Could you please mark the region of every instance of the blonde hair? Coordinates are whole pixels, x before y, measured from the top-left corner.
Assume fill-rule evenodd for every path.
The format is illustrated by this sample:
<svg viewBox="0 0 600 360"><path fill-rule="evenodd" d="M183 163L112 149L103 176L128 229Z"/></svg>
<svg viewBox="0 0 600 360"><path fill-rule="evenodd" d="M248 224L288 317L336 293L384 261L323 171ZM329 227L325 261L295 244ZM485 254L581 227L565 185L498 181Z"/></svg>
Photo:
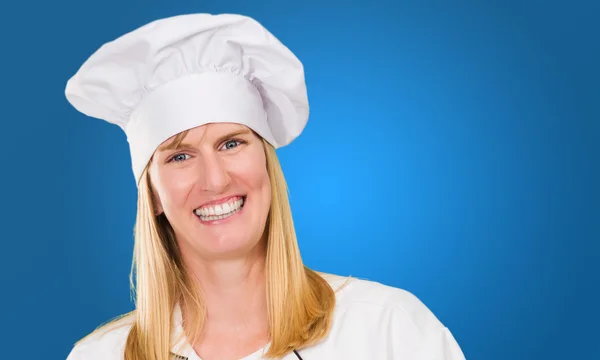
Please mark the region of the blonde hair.
<svg viewBox="0 0 600 360"><path fill-rule="evenodd" d="M136 304L136 310L119 318L130 317L133 321L125 347L124 360L168 360L171 353L171 324L173 307L179 303L185 308L194 310L187 312L183 326L185 336L193 342L201 333L206 312L203 302L201 289L191 278L186 270L172 229L164 215L155 216L152 190L147 167L139 182L138 210L135 226L135 238L134 255L130 281ZM326 337L330 329L335 301L335 293L326 280L303 264L298 246L288 196L287 185L274 148L263 139L266 158L266 165L271 184L271 203L266 226L267 237L266 250L266 284L270 345L266 357L280 357L294 350L318 343ZM176 146L187 135L187 131L176 135L172 145Z"/></svg>

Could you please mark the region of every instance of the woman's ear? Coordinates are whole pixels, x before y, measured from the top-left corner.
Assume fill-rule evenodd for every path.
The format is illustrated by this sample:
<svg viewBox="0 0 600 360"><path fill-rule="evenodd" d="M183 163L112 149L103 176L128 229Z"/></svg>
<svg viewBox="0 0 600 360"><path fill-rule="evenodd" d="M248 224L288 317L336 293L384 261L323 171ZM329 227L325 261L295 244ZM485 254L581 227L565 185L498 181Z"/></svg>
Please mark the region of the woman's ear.
<svg viewBox="0 0 600 360"><path fill-rule="evenodd" d="M151 185L151 191L152 201L154 213L157 217L163 213L163 209L162 204L160 198L157 193L157 192L154 187L154 186Z"/></svg>
<svg viewBox="0 0 600 360"><path fill-rule="evenodd" d="M161 215L163 212L163 210L161 202L158 196L153 196L154 210L154 214L157 216Z"/></svg>
<svg viewBox="0 0 600 360"><path fill-rule="evenodd" d="M151 179L150 172L148 172L148 177L147 179L149 187L152 203L155 216L159 216L163 213L163 209L161 201L153 184Z"/></svg>

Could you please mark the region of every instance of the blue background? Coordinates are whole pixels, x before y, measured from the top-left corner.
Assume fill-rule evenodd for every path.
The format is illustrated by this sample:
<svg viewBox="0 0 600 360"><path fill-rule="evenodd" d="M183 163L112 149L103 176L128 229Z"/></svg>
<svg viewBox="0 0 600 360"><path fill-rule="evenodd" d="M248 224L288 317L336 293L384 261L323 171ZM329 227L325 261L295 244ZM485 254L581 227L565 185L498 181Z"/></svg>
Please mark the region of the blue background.
<svg viewBox="0 0 600 360"><path fill-rule="evenodd" d="M460 1L296 1L72 1L9 1L0 5L2 130L2 249L0 253L0 339L3 358L65 359L73 343L113 316L131 310L128 276L131 264L136 193L126 139L119 127L78 114L64 99L65 82L98 46L152 20L189 12L242 13L256 18L295 52L305 65L312 113L304 135L279 153L289 184L301 250L306 263L317 270L375 280L414 292L451 330L468 359L590 359L598 352L600 233L599 181L600 99L600 2L485 1L478 5Z"/></svg>

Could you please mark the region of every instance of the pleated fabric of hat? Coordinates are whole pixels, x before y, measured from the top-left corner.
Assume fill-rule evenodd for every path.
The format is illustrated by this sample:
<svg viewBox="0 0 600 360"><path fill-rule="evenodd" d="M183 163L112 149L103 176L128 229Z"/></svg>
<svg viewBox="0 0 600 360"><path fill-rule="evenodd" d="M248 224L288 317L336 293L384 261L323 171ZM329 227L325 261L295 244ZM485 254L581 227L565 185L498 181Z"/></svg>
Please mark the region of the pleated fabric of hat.
<svg viewBox="0 0 600 360"><path fill-rule="evenodd" d="M289 144L304 130L308 119L309 110L303 65L293 53L257 21L246 16L231 14L186 14L154 21L101 46L67 82L65 93L69 102L83 114L118 125L126 134L130 149L133 172L137 183L155 150L167 139L183 131L206 124L227 122L242 124L252 129L276 148Z"/></svg>

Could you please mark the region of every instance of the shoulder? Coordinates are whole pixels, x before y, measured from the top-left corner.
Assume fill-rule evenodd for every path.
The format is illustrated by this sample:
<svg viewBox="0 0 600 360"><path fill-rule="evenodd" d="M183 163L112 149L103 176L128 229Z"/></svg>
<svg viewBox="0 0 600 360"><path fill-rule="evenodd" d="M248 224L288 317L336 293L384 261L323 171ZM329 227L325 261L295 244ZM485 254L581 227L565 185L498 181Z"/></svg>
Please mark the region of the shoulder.
<svg viewBox="0 0 600 360"><path fill-rule="evenodd" d="M336 303L333 326L330 339L352 344L353 354L364 354L368 358L375 348L386 349L377 356L403 359L430 359L463 360L464 356L449 330L419 298L409 291L377 282L350 277L343 277L324 273L325 278L336 293Z"/></svg>
<svg viewBox="0 0 600 360"><path fill-rule="evenodd" d="M424 303L416 296L407 290L386 285L378 282L351 277L345 277L329 274L322 274L336 293L336 309L340 311L357 311L398 313L398 317L402 317L416 327L420 329L436 329L444 326Z"/></svg>
<svg viewBox="0 0 600 360"><path fill-rule="evenodd" d="M134 319L133 312L122 316L100 327L76 343L66 360L119 360L123 359L123 353L128 335Z"/></svg>

